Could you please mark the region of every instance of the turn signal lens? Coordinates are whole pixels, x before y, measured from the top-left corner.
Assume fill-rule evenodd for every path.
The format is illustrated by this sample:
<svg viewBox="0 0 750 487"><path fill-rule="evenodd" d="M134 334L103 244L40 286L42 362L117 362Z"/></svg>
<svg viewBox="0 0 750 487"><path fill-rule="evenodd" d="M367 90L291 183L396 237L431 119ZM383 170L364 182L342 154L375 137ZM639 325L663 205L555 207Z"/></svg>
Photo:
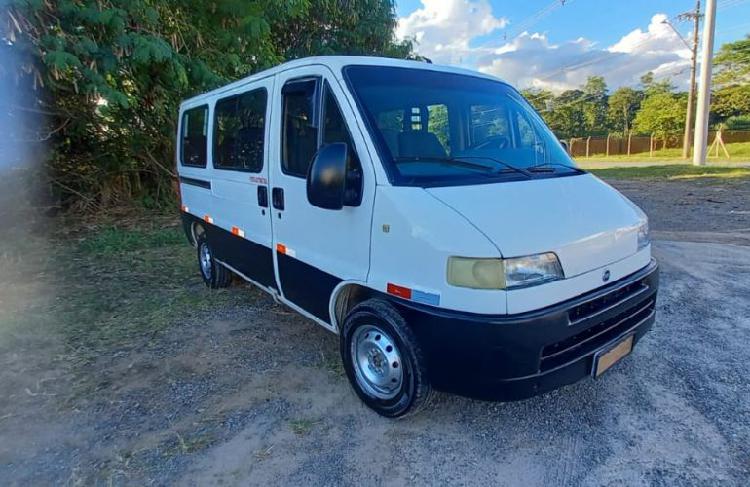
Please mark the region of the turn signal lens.
<svg viewBox="0 0 750 487"><path fill-rule="evenodd" d="M645 248L651 243L650 234L649 223L647 219L638 227L637 242L638 242L637 249L639 251Z"/></svg>

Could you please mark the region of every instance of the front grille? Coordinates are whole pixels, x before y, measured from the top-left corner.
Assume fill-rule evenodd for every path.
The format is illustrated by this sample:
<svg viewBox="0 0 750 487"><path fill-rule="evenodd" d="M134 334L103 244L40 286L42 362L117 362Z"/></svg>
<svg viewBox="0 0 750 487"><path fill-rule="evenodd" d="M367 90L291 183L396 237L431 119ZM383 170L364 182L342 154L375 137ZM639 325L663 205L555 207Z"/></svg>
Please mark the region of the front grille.
<svg viewBox="0 0 750 487"><path fill-rule="evenodd" d="M540 367L541 371L546 371L562 365L594 351L621 335L651 314L655 308L655 298L651 297L632 306L620 313L612 317L560 341L543 348Z"/></svg>
<svg viewBox="0 0 750 487"><path fill-rule="evenodd" d="M617 305L618 303L647 290L648 286L643 279L628 284L600 297L581 304L569 310L569 319L571 324L575 324L585 320L602 312L613 306Z"/></svg>

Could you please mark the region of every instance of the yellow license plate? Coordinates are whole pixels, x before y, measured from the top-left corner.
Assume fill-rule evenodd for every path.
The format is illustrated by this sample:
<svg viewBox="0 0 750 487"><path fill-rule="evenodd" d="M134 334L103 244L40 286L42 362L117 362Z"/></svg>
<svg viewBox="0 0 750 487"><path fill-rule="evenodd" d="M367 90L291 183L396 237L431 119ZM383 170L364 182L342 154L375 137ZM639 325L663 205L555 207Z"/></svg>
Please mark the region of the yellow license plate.
<svg viewBox="0 0 750 487"><path fill-rule="evenodd" d="M621 359L626 356L632 351L633 345L633 335L630 335L610 349L600 352L595 355L593 373L593 377L598 377L606 371Z"/></svg>

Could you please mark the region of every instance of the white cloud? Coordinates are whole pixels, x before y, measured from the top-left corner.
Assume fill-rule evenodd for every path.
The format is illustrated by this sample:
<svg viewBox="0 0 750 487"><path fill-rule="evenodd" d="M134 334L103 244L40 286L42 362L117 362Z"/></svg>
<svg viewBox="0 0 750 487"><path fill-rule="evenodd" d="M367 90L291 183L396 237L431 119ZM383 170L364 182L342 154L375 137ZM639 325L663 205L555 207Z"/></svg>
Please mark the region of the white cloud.
<svg viewBox="0 0 750 487"><path fill-rule="evenodd" d="M603 75L611 88L638 84L640 76L652 70L657 78L668 77L683 88L686 84L689 72L690 52L672 29L662 21L668 18L663 14L654 15L646 30L636 29L625 35L611 46L604 48L589 40L581 38L556 44L551 43L545 34L526 32L499 46L471 47L473 40L506 26L508 20L493 16L489 3L485 0L422 0L423 7L400 19L397 34L401 37L415 37L418 42L416 51L438 63L463 65L496 75L521 88L536 87L559 91L579 87L592 75Z"/></svg>
<svg viewBox="0 0 750 487"><path fill-rule="evenodd" d="M594 42L582 39L552 45L545 35L525 33L481 59L476 67L480 70L499 76L520 87L536 87L559 91L578 87L585 83L588 76L603 75L612 89L624 85L637 85L642 75L652 70L657 78L669 78L681 86L686 84L690 62L690 52L672 29L662 22L668 18L661 13L653 16L647 30L636 29L622 37L619 41L607 48L598 48Z"/></svg>
<svg viewBox="0 0 750 487"><path fill-rule="evenodd" d="M422 0L422 8L416 10L407 16L399 19L396 35L401 38L415 38L417 42L417 52L438 63L470 65L472 60L483 50L470 47L471 40L475 38L505 27L507 20L493 15L491 5L485 0Z"/></svg>

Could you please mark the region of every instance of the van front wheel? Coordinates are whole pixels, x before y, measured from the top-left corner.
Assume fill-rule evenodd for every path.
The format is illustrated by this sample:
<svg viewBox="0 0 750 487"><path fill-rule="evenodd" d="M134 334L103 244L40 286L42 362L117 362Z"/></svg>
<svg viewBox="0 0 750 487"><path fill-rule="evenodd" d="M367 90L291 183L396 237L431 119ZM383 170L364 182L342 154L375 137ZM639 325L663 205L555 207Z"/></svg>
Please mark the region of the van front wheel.
<svg viewBox="0 0 750 487"><path fill-rule="evenodd" d="M370 299L356 306L346 317L340 339L340 350L345 370L349 380L357 394L364 403L379 414L388 417L399 417L417 412L427 405L431 391L424 357L414 334L398 311L389 302L379 299Z"/></svg>
<svg viewBox="0 0 750 487"><path fill-rule="evenodd" d="M228 287L231 283L232 277L231 271L216 261L211 247L206 238L206 234L204 233L198 237L197 244L197 250L199 269L205 284L212 289Z"/></svg>

